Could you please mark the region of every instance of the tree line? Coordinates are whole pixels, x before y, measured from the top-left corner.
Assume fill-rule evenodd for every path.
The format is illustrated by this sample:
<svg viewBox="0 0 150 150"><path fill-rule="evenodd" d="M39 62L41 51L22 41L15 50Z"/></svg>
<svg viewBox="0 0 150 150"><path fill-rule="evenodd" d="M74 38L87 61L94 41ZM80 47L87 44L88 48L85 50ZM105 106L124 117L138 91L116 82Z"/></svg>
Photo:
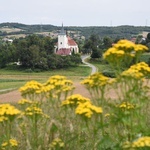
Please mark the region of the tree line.
<svg viewBox="0 0 150 150"><path fill-rule="evenodd" d="M54 46L56 42L56 39L52 39L49 37L45 37L36 35L32 34L34 35L30 35L24 38L16 39L11 43L7 42L3 43L0 44L0 68L6 67L8 64L16 62L19 62L21 68L29 68L33 70L37 69L44 70L60 68L63 68L71 66L75 66L80 63L81 63L81 59L79 54L77 54L66 56L62 56L55 54L54 53Z"/></svg>

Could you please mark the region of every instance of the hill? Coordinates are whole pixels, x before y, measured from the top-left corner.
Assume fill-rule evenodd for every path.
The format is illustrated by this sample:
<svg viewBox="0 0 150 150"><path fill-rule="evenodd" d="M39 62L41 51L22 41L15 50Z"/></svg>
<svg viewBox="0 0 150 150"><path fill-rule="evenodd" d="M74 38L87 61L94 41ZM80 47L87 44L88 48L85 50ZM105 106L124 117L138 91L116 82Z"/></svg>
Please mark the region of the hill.
<svg viewBox="0 0 150 150"><path fill-rule="evenodd" d="M108 36L114 38L125 38L130 39L128 38L134 37L145 32L150 32L150 27L146 26L130 26L127 25L123 26L110 27L104 26L89 26L85 27L75 26L66 26L64 27L67 31L72 37L81 38L83 35L86 39L87 38L92 34L96 34L100 36L102 38L106 36ZM26 35L35 33L40 34L44 34L44 33L55 36L54 35L58 33L61 28L61 26L45 25L44 24L40 25L28 25L17 23L1 23L0 26L0 36L2 37L6 36L19 35Z"/></svg>

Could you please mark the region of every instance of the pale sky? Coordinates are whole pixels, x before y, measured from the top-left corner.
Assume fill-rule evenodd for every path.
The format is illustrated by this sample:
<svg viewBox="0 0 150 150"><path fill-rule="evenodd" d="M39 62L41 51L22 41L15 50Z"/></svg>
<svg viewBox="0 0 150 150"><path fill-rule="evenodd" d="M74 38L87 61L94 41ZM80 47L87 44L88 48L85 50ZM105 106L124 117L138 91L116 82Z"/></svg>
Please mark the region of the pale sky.
<svg viewBox="0 0 150 150"><path fill-rule="evenodd" d="M146 26L150 26L150 0L0 0L0 23L7 22L16 22L26 24L49 24L58 26L62 26L61 25L63 21L64 26L116 26L123 25Z"/></svg>

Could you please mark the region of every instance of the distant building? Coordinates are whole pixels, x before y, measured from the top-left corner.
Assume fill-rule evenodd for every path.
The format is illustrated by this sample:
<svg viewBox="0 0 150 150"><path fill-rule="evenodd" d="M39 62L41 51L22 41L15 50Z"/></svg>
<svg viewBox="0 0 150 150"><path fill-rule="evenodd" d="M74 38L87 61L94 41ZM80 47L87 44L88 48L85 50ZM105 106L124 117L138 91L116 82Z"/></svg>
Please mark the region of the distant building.
<svg viewBox="0 0 150 150"><path fill-rule="evenodd" d="M71 55L72 53L77 54L75 53L79 53L79 49L77 43L67 35L64 29L63 25L62 23L62 27L60 33L58 35L58 43L56 44L55 53L61 55Z"/></svg>
<svg viewBox="0 0 150 150"><path fill-rule="evenodd" d="M11 39L7 38L3 38L4 43L5 42L9 42L12 43L14 41Z"/></svg>

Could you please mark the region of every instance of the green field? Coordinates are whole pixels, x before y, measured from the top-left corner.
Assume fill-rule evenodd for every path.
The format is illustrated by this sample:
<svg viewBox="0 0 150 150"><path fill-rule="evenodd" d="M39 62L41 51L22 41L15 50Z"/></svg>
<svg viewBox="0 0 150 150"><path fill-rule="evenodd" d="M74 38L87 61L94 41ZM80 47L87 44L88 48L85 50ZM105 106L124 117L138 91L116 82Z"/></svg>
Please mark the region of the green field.
<svg viewBox="0 0 150 150"><path fill-rule="evenodd" d="M23 71L10 70L4 69L0 69L0 88L1 92L0 93L4 93L3 92L2 90L9 89L16 89L25 84L27 81L34 80L38 81L42 83L48 80L49 77L55 75L60 75L65 76L71 80L79 80L89 75L91 71L91 68L84 66L77 66L79 67L75 67L64 69L60 69L41 72L27 72L27 70Z"/></svg>

